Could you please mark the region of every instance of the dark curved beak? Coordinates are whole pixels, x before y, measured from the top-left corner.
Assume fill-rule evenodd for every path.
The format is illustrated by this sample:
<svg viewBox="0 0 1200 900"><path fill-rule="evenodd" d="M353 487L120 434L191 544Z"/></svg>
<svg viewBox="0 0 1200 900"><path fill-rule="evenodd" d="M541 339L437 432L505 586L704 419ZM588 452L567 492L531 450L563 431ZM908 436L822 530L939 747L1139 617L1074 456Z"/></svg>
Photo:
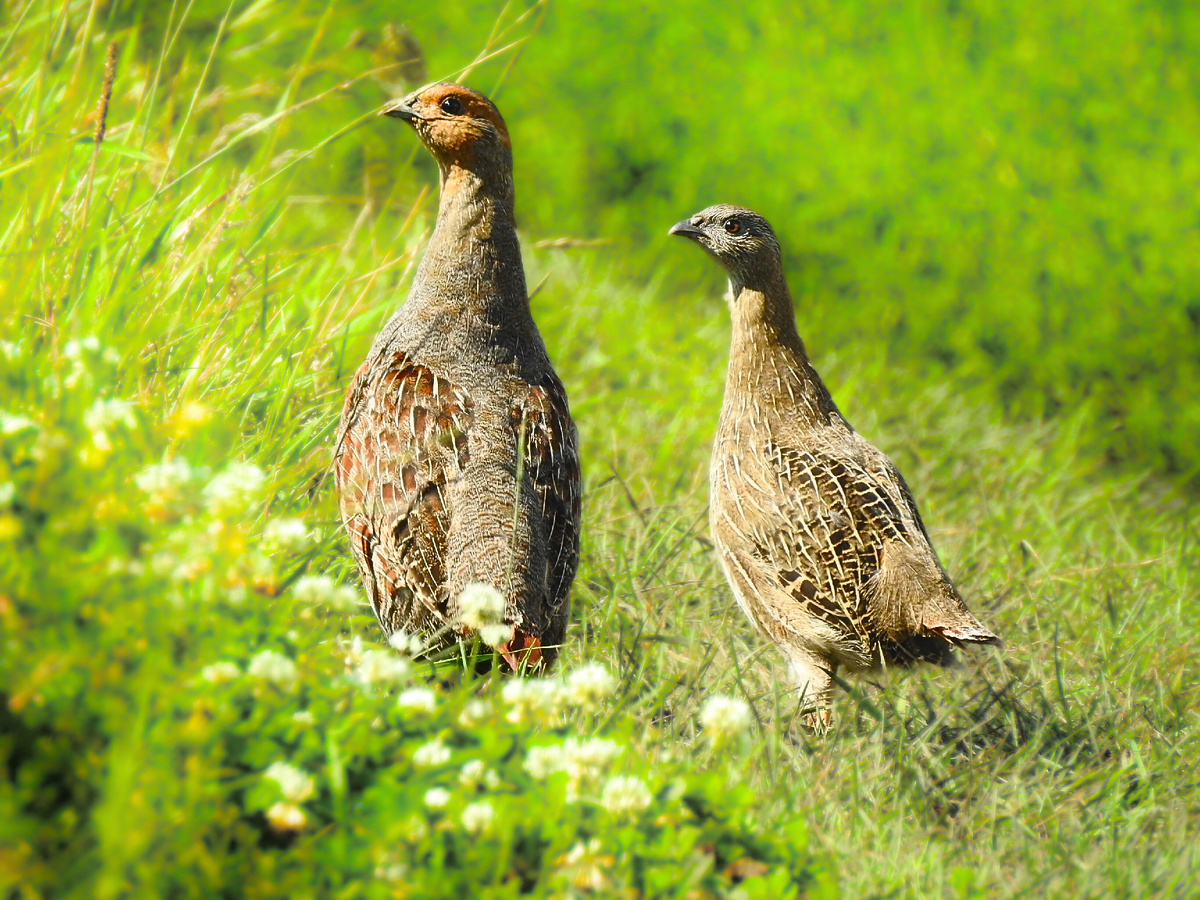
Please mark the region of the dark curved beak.
<svg viewBox="0 0 1200 900"><path fill-rule="evenodd" d="M410 96L388 102L380 109L379 115L399 118L407 122L412 122L422 117L415 110L412 105L413 98L410 94Z"/></svg>
<svg viewBox="0 0 1200 900"><path fill-rule="evenodd" d="M705 234L702 230L696 226L689 220L683 220L675 224L669 229L668 234L694 239Z"/></svg>

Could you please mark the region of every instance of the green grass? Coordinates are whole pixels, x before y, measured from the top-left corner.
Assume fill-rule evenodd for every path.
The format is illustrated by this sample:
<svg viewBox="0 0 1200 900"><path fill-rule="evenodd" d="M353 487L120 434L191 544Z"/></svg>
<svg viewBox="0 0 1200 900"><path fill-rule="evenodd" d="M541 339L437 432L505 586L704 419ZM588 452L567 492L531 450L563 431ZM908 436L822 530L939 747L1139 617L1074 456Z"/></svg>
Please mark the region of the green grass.
<svg viewBox="0 0 1200 900"><path fill-rule="evenodd" d="M962 672L922 671L845 685L832 733L818 741L798 728L780 657L747 626L715 567L705 528L707 450L720 401L729 327L712 265L660 233L724 182L704 166L678 175L694 197L548 199L576 156L534 168L549 139L526 82L557 58L571 8L463 18L474 7L450 4L415 12L435 76L541 29L473 74L484 89L502 77L518 150L518 193L535 313L573 401L586 477L583 557L564 669L602 662L620 684L598 711L549 716L539 725L506 721L502 701L472 730L454 723L473 691L495 700L502 684L438 685L438 710L426 719L396 712L395 691L352 683L357 645L382 646L370 614L312 601L295 583L307 571L355 584L325 473L343 390L381 322L402 300L433 213L430 166L409 132L371 115L395 76L367 75L386 48L344 11L255 5L155 12L72 3L12 5L0 36L6 65L0 84L0 608L0 881L6 896L443 896L583 894L568 854L594 837L608 896L633 887L650 896L1029 897L1189 896L1197 891L1200 745L1195 701L1199 551L1190 496L1157 475L1107 465L1092 406L1067 403L1045 422L1013 416L965 353L932 368L885 340L908 263L838 227L816 233L863 274L852 292L792 261L802 331L847 417L894 458L916 491L942 556L976 611L1008 641L1005 651L970 654ZM564 800L565 776L536 780L522 766L530 747L591 734L610 736L627 749L576 803ZM929 228L922 253L956 271L984 258L976 244L948 244L959 215L918 179L905 190ZM270 828L266 814L280 795L260 774L279 759L304 767L317 785L298 836ZM464 834L458 767L475 757L496 768L504 785L488 793L500 823L481 838ZM697 724L701 707L715 693L745 698L757 717L748 738L714 749ZM956 323L963 346L984 339L1008 275L987 265ZM299 668L294 690L247 676L213 685L204 667L231 660L243 670L263 649L285 653ZM655 795L642 816L611 815L596 800L609 774L642 777ZM534 248L539 239L623 229L654 242L641 249ZM204 485L243 459L268 474L262 488L219 504ZM887 6L877 45L832 29L827 44L903 62L892 25L904 10ZM1102 256L1079 255L1077 289L1046 288L1073 316L1087 287L1112 276ZM108 40L119 42L105 142L91 141ZM302 551L263 538L271 523L297 516L320 537ZM138 474L167 460L186 460L194 476L157 492ZM1112 52L1085 32L1069 62L1094 72ZM449 765L421 769L414 748L440 736L453 751ZM1128 343L1101 327L1088 353L1119 363ZM1090 154L1083 139L1052 133L1045 153ZM1147 18L1174 22L1185 45L1191 12L1165 5ZM453 790L445 815L427 810L422 797L436 784ZM868 222L877 193L865 179L851 221ZM910 25L936 47L957 19ZM1031 13L1030 26L1065 42L1071 32ZM618 104L604 127L628 127L638 111ZM1077 225L1067 200L1044 227ZM808 74L815 91L836 89L825 70ZM1067 342L1060 366L1090 366ZM1153 396L1169 388L1153 371L1141 382ZM1021 366L1042 362L1036 340L1022 351ZM827 141L858 133L831 118ZM966 105L985 95L983 82L964 89ZM821 203L798 216L837 216Z"/></svg>

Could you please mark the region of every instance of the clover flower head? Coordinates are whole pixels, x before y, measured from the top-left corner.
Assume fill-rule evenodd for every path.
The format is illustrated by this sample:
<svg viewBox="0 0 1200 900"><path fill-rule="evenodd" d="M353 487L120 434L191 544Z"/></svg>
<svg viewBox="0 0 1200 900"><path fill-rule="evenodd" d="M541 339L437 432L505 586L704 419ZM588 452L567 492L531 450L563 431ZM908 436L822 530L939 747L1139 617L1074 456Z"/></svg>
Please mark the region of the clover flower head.
<svg viewBox="0 0 1200 900"><path fill-rule="evenodd" d="M426 791L423 798L424 803L429 809L438 810L445 808L451 800L451 795L450 791L442 787L435 787Z"/></svg>
<svg viewBox="0 0 1200 900"><path fill-rule="evenodd" d="M414 687L401 692L397 698L396 704L398 708L412 712L431 714L436 711L437 699L435 692L431 689L426 687Z"/></svg>
<svg viewBox="0 0 1200 900"><path fill-rule="evenodd" d="M558 744L529 747L523 767L532 777L538 780L542 780L557 772L566 771L568 762L563 746Z"/></svg>
<svg viewBox="0 0 1200 900"><path fill-rule="evenodd" d="M298 670L294 662L286 656L274 650L264 650L252 657L247 668L247 674L252 677L257 678L288 688L293 687L298 679Z"/></svg>
<svg viewBox="0 0 1200 900"><path fill-rule="evenodd" d="M388 643L396 650L411 657L415 657L421 654L425 648L423 641L418 636L410 634L401 629L393 632L388 638Z"/></svg>
<svg viewBox="0 0 1200 900"><path fill-rule="evenodd" d="M436 739L419 747L414 751L412 759L414 765L420 767L434 767L442 765L449 761L451 754L451 750L443 744L440 739Z"/></svg>
<svg viewBox="0 0 1200 900"><path fill-rule="evenodd" d="M565 691L569 704L590 711L595 709L601 700L614 693L618 684L617 679L601 664L591 663L572 671L567 678Z"/></svg>
<svg viewBox="0 0 1200 900"><path fill-rule="evenodd" d="M299 803L312 797L315 791L315 784L313 778L301 769L285 762L277 761L266 770L264 777L277 783L285 800L294 803Z"/></svg>
<svg viewBox="0 0 1200 900"><path fill-rule="evenodd" d="M273 829L277 831L300 831L307 823L307 816L299 806L293 803L279 801L272 805L266 812L266 818Z"/></svg>
<svg viewBox="0 0 1200 900"><path fill-rule="evenodd" d="M213 478L204 489L203 493L209 512L215 516L231 515L246 512L248 508L260 499L266 488L267 480L265 473L257 465L241 462L233 462Z"/></svg>
<svg viewBox="0 0 1200 900"><path fill-rule="evenodd" d="M269 520L263 530L263 540L269 546L285 552L296 553L303 551L309 546L312 536L304 521L295 517L288 517Z"/></svg>
<svg viewBox="0 0 1200 900"><path fill-rule="evenodd" d="M458 723L463 727L468 729L476 727L489 719L492 711L491 705L487 701L480 699L472 699L465 703L458 717Z"/></svg>
<svg viewBox="0 0 1200 900"><path fill-rule="evenodd" d="M201 677L206 681L213 684L219 684L235 680L242 674L240 669L236 663L228 661L221 661L204 667L201 672Z"/></svg>
<svg viewBox="0 0 1200 900"><path fill-rule="evenodd" d="M494 625L502 621L505 608L504 596L492 585L476 581L465 586L458 597L459 611L459 619L462 624L476 631L488 625Z"/></svg>
<svg viewBox="0 0 1200 900"><path fill-rule="evenodd" d="M469 803L464 807L460 816L460 820L464 828L468 833L477 834L487 831L491 826L495 817L495 811L491 802L487 800L480 800Z"/></svg>
<svg viewBox="0 0 1200 900"><path fill-rule="evenodd" d="M714 741L724 741L744 734L751 726L753 722L752 712L748 704L742 699L723 695L714 695L707 700L700 714L700 720L704 729Z"/></svg>
<svg viewBox="0 0 1200 900"><path fill-rule="evenodd" d="M362 654L362 660L354 674L355 678L364 685L399 683L406 681L411 673L411 666L407 660L382 649L371 649Z"/></svg>
<svg viewBox="0 0 1200 900"><path fill-rule="evenodd" d="M612 815L628 815L643 811L649 807L653 798L651 793L643 780L636 776L615 776L606 782L601 793L600 804Z"/></svg>

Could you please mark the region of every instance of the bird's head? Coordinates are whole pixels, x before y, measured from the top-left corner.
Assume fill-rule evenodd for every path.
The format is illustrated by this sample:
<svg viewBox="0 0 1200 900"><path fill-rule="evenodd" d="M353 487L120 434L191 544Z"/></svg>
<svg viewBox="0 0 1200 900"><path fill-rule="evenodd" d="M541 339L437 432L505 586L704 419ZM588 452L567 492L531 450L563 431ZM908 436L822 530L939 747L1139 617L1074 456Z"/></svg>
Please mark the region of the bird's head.
<svg viewBox="0 0 1200 900"><path fill-rule="evenodd" d="M456 83L438 82L418 89L404 97L390 102L383 107L380 114L402 119L412 126L422 141L443 168L456 165L473 169L476 164L496 159L511 159L511 145L506 126L496 106L481 93Z"/></svg>
<svg viewBox="0 0 1200 900"><path fill-rule="evenodd" d="M765 218L749 209L725 204L718 204L707 208L672 226L667 233L690 239L703 248L728 274L735 289L745 285L753 286L782 277L782 258L779 243L771 227Z"/></svg>

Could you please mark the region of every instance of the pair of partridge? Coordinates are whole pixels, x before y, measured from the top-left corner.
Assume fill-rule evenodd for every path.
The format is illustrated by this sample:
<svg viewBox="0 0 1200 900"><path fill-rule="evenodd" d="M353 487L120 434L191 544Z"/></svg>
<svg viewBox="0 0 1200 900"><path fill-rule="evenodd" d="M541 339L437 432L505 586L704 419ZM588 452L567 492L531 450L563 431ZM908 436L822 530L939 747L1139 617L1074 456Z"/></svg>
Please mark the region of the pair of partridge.
<svg viewBox="0 0 1200 900"><path fill-rule="evenodd" d="M552 664L564 639L579 549L580 467L567 399L531 315L515 226L511 144L503 119L487 97L457 84L439 83L420 89L383 110L411 125L440 166L441 194L436 226L405 305L388 321L353 380L338 431L335 468L341 513L370 602L384 631L416 633L434 650L471 636L457 605L466 587L483 583L503 595L505 639L497 647L512 669ZM796 689L824 723L836 668L858 671L922 661L948 665L954 645L999 642L967 609L933 551L911 494L892 462L849 427L810 362L798 334L776 237L765 219L746 209L715 205L670 229L699 243L729 273L733 341L724 402L710 468L710 524L726 575L741 609L786 653Z"/></svg>
<svg viewBox="0 0 1200 900"><path fill-rule="evenodd" d="M433 651L472 636L458 605L466 587L483 584L502 594L505 637L496 647L513 670L549 666L560 651L569 615L568 594L578 563L581 490L575 428L564 391L531 315L515 222L511 143L504 121L488 98L461 85L437 82L386 106L383 113L409 123L440 166L440 202L434 230L404 306L387 322L354 377L342 413L334 461L341 516L372 607L385 632L415 634Z"/></svg>
<svg viewBox="0 0 1200 900"><path fill-rule="evenodd" d="M843 417L810 360L798 332L777 238L765 218L745 208L716 204L673 226L668 233L690 239L704 249L728 274L732 340L723 404L710 462L710 528L724 573L743 612L786 655L792 680L812 725L827 726L833 675L839 667L858 672L921 662L951 665L955 645L1001 643L971 614L936 556L908 486L890 459L855 431Z"/></svg>

